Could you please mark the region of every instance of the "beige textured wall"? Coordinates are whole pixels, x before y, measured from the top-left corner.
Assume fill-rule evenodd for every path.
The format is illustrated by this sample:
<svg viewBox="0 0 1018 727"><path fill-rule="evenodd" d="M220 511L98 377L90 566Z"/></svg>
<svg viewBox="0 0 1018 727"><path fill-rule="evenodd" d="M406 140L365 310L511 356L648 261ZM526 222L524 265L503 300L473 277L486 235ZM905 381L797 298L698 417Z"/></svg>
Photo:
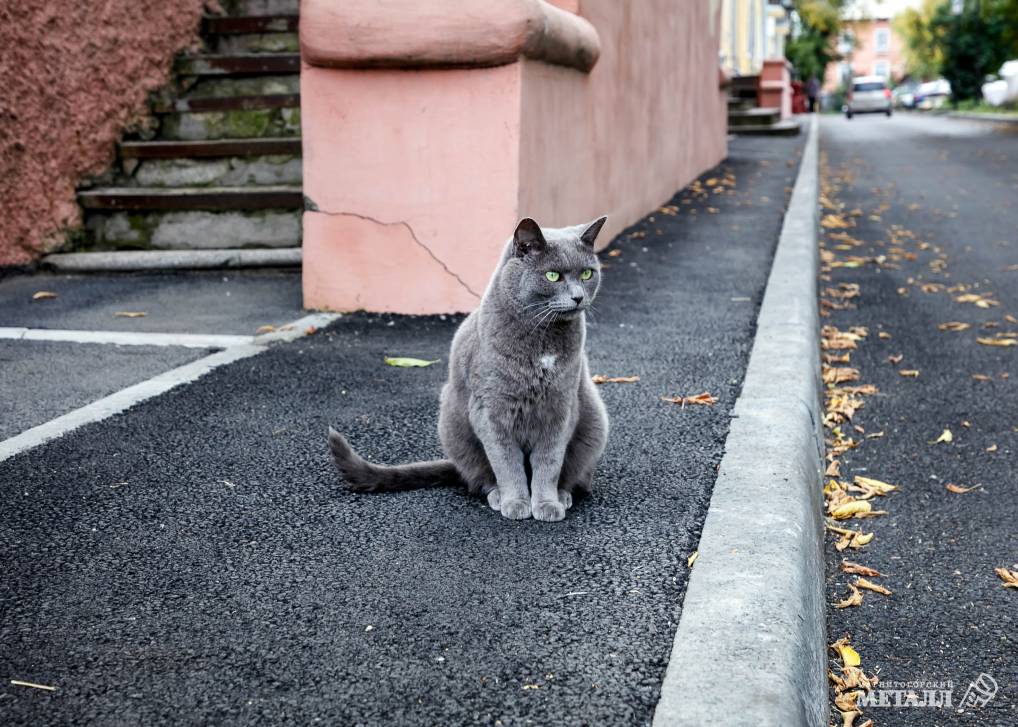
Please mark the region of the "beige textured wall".
<svg viewBox="0 0 1018 727"><path fill-rule="evenodd" d="M146 93L166 82L174 52L196 41L203 0L41 0L0 3L0 204L0 266L27 263L64 240L66 230L79 224L79 211L75 202L75 186L82 177L102 171L113 160L115 143L127 123L145 113Z"/></svg>

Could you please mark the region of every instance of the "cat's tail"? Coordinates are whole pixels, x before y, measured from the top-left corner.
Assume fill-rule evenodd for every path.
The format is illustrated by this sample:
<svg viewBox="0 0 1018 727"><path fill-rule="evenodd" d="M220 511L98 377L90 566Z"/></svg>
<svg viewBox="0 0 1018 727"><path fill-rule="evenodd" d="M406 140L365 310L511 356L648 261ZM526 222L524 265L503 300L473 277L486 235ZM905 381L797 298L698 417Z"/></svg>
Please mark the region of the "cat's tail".
<svg viewBox="0 0 1018 727"><path fill-rule="evenodd" d="M395 466L383 466L370 463L359 456L340 433L330 426L328 437L331 453L339 473L350 489L359 492L391 492L441 486L455 486L464 483L450 460L438 460Z"/></svg>

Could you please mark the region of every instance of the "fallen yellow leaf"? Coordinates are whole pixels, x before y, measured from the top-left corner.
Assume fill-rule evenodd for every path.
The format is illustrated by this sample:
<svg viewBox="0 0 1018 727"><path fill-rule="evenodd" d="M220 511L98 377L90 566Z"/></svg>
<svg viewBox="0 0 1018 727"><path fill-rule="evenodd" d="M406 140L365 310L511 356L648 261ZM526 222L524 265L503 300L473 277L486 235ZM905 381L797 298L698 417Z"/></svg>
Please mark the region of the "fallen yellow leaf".
<svg viewBox="0 0 1018 727"><path fill-rule="evenodd" d="M698 550L692 553L687 559L687 567L691 568L697 559L698 557Z"/></svg>
<svg viewBox="0 0 1018 727"><path fill-rule="evenodd" d="M986 448L985 452L991 453L996 452L998 449L998 445L995 443L990 446L990 447Z"/></svg>
<svg viewBox="0 0 1018 727"><path fill-rule="evenodd" d="M841 570L846 573L872 577L882 577L881 573L875 569L863 565L852 561L843 560L841 563Z"/></svg>
<svg viewBox="0 0 1018 727"><path fill-rule="evenodd" d="M942 331L951 331L958 332L966 330L971 327L970 324L962 322L953 321L944 323L938 325L938 329Z"/></svg>
<svg viewBox="0 0 1018 727"><path fill-rule="evenodd" d="M892 591L878 584L876 584L862 577L858 577L855 583L860 588L868 590L887 596L892 595Z"/></svg>
<svg viewBox="0 0 1018 727"><path fill-rule="evenodd" d="M988 346L1007 347L1018 346L1018 339L1008 338L981 338L976 339L979 344Z"/></svg>
<svg viewBox="0 0 1018 727"><path fill-rule="evenodd" d="M857 651L847 643L847 638L843 638L831 646L838 654L844 666L857 667L861 665L861 658Z"/></svg>
<svg viewBox="0 0 1018 727"><path fill-rule="evenodd" d="M593 383L597 384L614 383L634 383L640 381L640 376L638 375L615 377L609 377L605 375L594 375L592 378Z"/></svg>
<svg viewBox="0 0 1018 727"><path fill-rule="evenodd" d="M899 364L903 359L903 354L888 355L887 361L893 365Z"/></svg>
<svg viewBox="0 0 1018 727"><path fill-rule="evenodd" d="M268 324L260 326L256 329L256 334L263 334L270 333L276 331L275 326Z"/></svg>
<svg viewBox="0 0 1018 727"><path fill-rule="evenodd" d="M1012 571L1002 567L995 569L995 572L1003 582L1003 588L1014 588L1018 589L1018 571Z"/></svg>
<svg viewBox="0 0 1018 727"><path fill-rule="evenodd" d="M919 374L920 374L919 370L899 370L898 372L901 376L905 377L918 378Z"/></svg>
<svg viewBox="0 0 1018 727"><path fill-rule="evenodd" d="M945 443L951 443L953 440L953 436L952 432L948 429L944 429L940 436L935 440L929 442L930 444Z"/></svg>
<svg viewBox="0 0 1018 727"><path fill-rule="evenodd" d="M712 406L717 403L718 399L707 392L696 395L683 397L682 396L674 397L661 397L662 400L669 403L678 404L684 408L687 404L691 405Z"/></svg>
<svg viewBox="0 0 1018 727"><path fill-rule="evenodd" d="M440 360L428 360L406 357L390 357L386 356L383 361L389 365L395 367L426 367L438 362Z"/></svg>
<svg viewBox="0 0 1018 727"><path fill-rule="evenodd" d="M949 491L956 494L964 494L979 488L979 485L971 487L964 487L956 484L950 483L945 484L945 488Z"/></svg>
<svg viewBox="0 0 1018 727"><path fill-rule="evenodd" d="M57 293L50 291L40 290L42 291L38 291L32 295L32 300L39 300L54 299L58 297Z"/></svg>
<svg viewBox="0 0 1018 727"><path fill-rule="evenodd" d="M883 496L899 488L898 487L872 478L856 475L854 478L854 484L873 492L878 495Z"/></svg>
<svg viewBox="0 0 1018 727"><path fill-rule="evenodd" d="M872 512L872 505L866 500L853 500L837 506L831 510L830 514L836 520L844 520L862 515L869 514Z"/></svg>
<svg viewBox="0 0 1018 727"><path fill-rule="evenodd" d="M860 606L863 602L863 595L857 587L849 583L849 588L852 590L851 594L844 599L834 604L834 608L840 609Z"/></svg>
<svg viewBox="0 0 1018 727"><path fill-rule="evenodd" d="M972 374L971 378L978 381L991 381L993 377L983 374Z"/></svg>

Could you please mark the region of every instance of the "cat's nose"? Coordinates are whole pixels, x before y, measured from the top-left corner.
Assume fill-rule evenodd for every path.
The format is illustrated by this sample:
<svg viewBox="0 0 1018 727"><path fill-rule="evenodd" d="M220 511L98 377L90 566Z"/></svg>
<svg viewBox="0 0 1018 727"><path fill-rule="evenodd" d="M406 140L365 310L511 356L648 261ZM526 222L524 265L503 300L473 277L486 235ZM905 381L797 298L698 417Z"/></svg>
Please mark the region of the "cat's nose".
<svg viewBox="0 0 1018 727"><path fill-rule="evenodd" d="M577 306L581 304L584 299L584 296L580 295L581 296L572 296L572 299Z"/></svg>

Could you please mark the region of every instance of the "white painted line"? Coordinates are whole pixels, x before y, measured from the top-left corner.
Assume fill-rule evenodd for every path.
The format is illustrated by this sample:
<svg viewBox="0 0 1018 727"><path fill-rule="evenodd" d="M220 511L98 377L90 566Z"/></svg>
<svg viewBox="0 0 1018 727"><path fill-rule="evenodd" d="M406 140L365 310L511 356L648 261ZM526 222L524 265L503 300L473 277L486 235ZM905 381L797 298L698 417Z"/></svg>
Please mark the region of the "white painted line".
<svg viewBox="0 0 1018 727"><path fill-rule="evenodd" d="M265 349L260 346L249 345L234 347L212 354L129 387L0 442L0 462L24 451L56 438L85 424L102 420L128 409L136 404L156 396L182 384L194 381L217 367L257 354Z"/></svg>
<svg viewBox="0 0 1018 727"><path fill-rule="evenodd" d="M108 418L146 400L157 396L173 388L196 380L217 367L255 355L265 350L268 344L281 341L291 341L308 334L310 328L318 329L339 318L341 314L317 313L303 317L273 332L252 338L240 336L235 338L248 339L248 343L232 346L129 387L0 442L0 462L27 450L59 437L83 425ZM31 329L3 329L27 331Z"/></svg>
<svg viewBox="0 0 1018 727"><path fill-rule="evenodd" d="M168 333L148 332L68 330L0 327L0 339L15 340L64 342L90 344L105 344L147 346L173 346L191 348L224 348L255 343L255 337L248 335Z"/></svg>

